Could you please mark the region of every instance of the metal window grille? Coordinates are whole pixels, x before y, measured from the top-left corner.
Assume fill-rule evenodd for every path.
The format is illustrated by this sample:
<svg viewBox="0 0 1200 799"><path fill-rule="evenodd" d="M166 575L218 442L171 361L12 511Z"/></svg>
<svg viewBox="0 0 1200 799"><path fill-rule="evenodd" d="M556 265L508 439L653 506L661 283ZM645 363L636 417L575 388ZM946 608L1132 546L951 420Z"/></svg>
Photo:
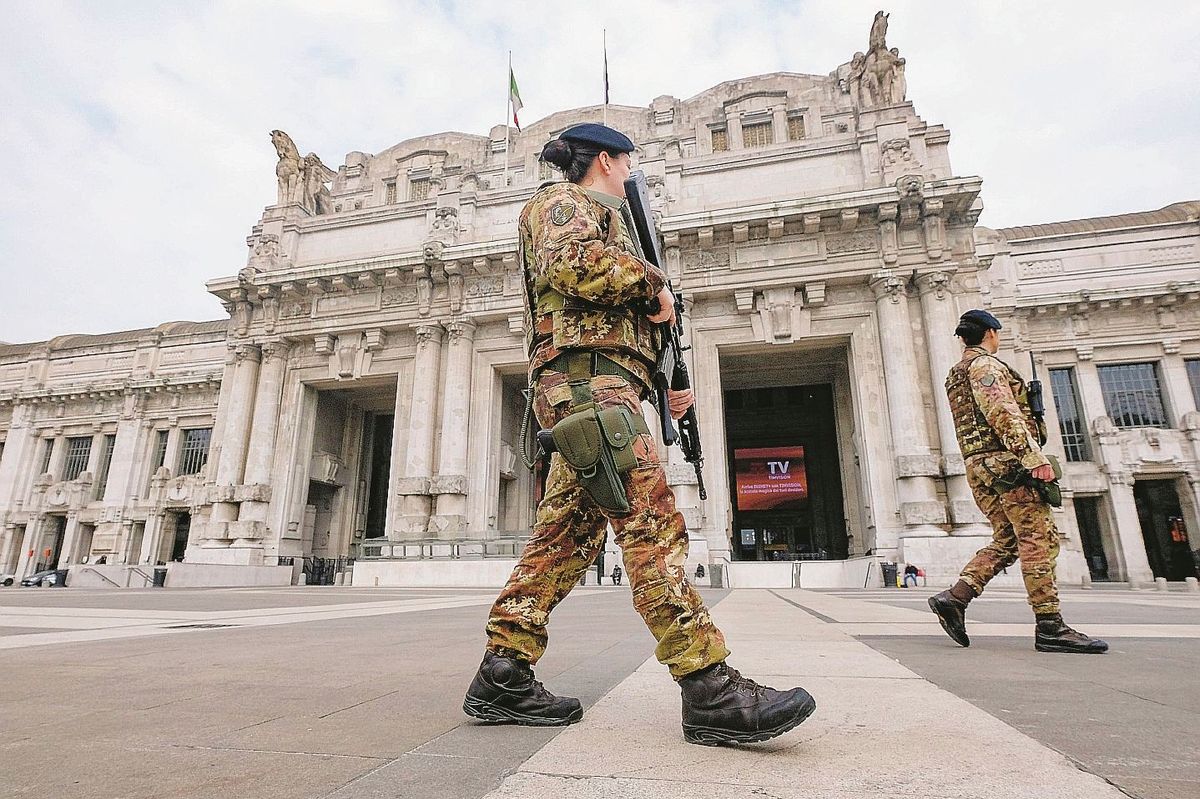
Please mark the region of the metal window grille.
<svg viewBox="0 0 1200 799"><path fill-rule="evenodd" d="M1091 460L1090 444L1088 438L1082 410L1075 381L1073 368L1050 369L1050 379L1052 392L1065 451L1068 461L1086 461Z"/></svg>
<svg viewBox="0 0 1200 799"><path fill-rule="evenodd" d="M67 452L62 479L66 481L74 480L86 469L92 445L92 436L72 437L67 439Z"/></svg>
<svg viewBox="0 0 1200 799"><path fill-rule="evenodd" d="M385 204L389 205L397 203L397 189L395 181L390 181L385 184Z"/></svg>
<svg viewBox="0 0 1200 799"><path fill-rule="evenodd" d="M711 130L712 142L712 151L717 152L728 151L729 147L728 142L728 136L727 129L723 129Z"/></svg>
<svg viewBox="0 0 1200 799"><path fill-rule="evenodd" d="M181 449L178 475L187 475L199 473L204 467L207 461L212 428L183 430L184 438Z"/></svg>
<svg viewBox="0 0 1200 799"><path fill-rule="evenodd" d="M52 458L55 440L52 438L45 440L42 457L41 466L38 474L40 475L49 472Z"/></svg>
<svg viewBox="0 0 1200 799"><path fill-rule="evenodd" d="M772 123L768 121L744 126L742 130L743 136L743 146L747 148L760 147L773 144L773 127Z"/></svg>
<svg viewBox="0 0 1200 799"><path fill-rule="evenodd" d="M116 439L115 435L109 434L104 436L94 489L94 495L96 499L102 498L105 492L110 470Z"/></svg>
<svg viewBox="0 0 1200 799"><path fill-rule="evenodd" d="M1185 367L1196 407L1200 409L1200 359L1185 360Z"/></svg>
<svg viewBox="0 0 1200 799"><path fill-rule="evenodd" d="M160 430L156 432L156 438L151 470L152 474L164 465L169 435L169 430Z"/></svg>
<svg viewBox="0 0 1200 799"><path fill-rule="evenodd" d="M802 115L796 115L788 117L788 136L789 140L798 140L805 138L805 130L804 119Z"/></svg>
<svg viewBox="0 0 1200 799"><path fill-rule="evenodd" d="M1165 407L1162 397L1160 380L1156 363L1134 363L1128 364L1098 366L1098 372L1107 413L1117 427L1123 428L1144 427L1168 427Z"/></svg>
<svg viewBox="0 0 1200 799"><path fill-rule="evenodd" d="M431 180L428 178L410 180L410 186L409 199L414 201L427 199L429 195Z"/></svg>

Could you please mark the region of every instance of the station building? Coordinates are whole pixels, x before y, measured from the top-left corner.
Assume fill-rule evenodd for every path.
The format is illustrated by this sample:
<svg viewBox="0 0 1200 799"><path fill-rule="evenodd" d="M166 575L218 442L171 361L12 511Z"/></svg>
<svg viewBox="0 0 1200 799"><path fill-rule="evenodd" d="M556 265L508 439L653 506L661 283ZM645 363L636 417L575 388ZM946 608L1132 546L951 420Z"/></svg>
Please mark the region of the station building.
<svg viewBox="0 0 1200 799"><path fill-rule="evenodd" d="M1060 581L1181 579L1196 574L1200 527L1200 202L1114 216L993 230L979 227L984 181L952 170L948 129L922 119L907 99L903 60L875 21L867 48L827 75L777 73L728 81L685 100L663 95L646 107L590 107L558 112L523 129L423 135L374 154L352 151L335 171L276 130L278 196L250 229L247 261L208 283L228 318L0 347L0 572L23 575L40 568L70 568L74 585L144 585L157 564L167 564L169 585L254 585L347 579L358 585L501 585L530 530L534 480L518 458L526 364L515 219L539 184L561 177L536 159L544 143L574 123L604 119L639 143L635 165L647 174L669 275L683 295L709 498L700 500L692 467L671 447L668 472L692 539L689 571L731 586L878 586L883 562L914 562L937 584L946 583L991 534L967 487L942 383L962 349L952 331L962 310L987 307L1005 323L1003 358L1028 377L1032 362L1045 386L1051 450L1066 462ZM764 470L788 475L771 493L761 489Z"/></svg>

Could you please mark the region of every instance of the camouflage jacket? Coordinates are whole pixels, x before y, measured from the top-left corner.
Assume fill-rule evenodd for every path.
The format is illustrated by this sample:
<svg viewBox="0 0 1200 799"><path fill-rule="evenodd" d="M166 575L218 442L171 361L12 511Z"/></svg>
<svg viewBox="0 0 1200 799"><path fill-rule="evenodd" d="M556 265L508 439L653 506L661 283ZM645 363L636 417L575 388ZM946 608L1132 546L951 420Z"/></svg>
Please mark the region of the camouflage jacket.
<svg viewBox="0 0 1200 799"><path fill-rule="evenodd" d="M620 200L588 191L567 181L542 187L523 208L518 221L520 253L526 287L526 333L531 375L564 351L597 350L650 385L650 370L656 359L655 327L646 318L644 304L660 292L667 280L661 271L640 257L640 250L621 221Z"/></svg>
<svg viewBox="0 0 1200 799"><path fill-rule="evenodd" d="M1025 468L1031 469L1050 463L1040 450L1039 441L1044 439L1044 423L1037 422L1031 413L1024 380L1006 364L980 347L967 347L961 360L950 370L945 385L963 458L981 454L1008 451L1017 457Z"/></svg>

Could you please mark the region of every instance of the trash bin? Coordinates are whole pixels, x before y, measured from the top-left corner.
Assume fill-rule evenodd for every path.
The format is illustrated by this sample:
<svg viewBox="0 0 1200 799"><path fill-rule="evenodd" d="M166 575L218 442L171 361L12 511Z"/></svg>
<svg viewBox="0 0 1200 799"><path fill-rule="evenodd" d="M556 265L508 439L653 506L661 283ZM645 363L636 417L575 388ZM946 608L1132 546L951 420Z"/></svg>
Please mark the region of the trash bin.
<svg viewBox="0 0 1200 799"><path fill-rule="evenodd" d="M710 582L711 588L724 588L724 566L720 563L714 563L709 566Z"/></svg>
<svg viewBox="0 0 1200 799"><path fill-rule="evenodd" d="M165 568L155 568L153 572L153 587L164 587L167 576L168 569L164 567Z"/></svg>
<svg viewBox="0 0 1200 799"><path fill-rule="evenodd" d="M884 588L895 588L897 579L898 567L897 563L883 562L880 565L882 569Z"/></svg>

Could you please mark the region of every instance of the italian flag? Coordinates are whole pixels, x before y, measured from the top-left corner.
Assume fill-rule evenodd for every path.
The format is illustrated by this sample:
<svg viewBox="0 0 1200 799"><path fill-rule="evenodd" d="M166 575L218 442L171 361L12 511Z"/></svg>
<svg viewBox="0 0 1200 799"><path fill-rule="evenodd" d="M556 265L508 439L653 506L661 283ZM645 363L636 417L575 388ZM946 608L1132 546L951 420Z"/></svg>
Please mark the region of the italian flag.
<svg viewBox="0 0 1200 799"><path fill-rule="evenodd" d="M510 74L509 91L513 122L519 132L521 129L518 113L523 107L514 73L510 64Z"/></svg>

